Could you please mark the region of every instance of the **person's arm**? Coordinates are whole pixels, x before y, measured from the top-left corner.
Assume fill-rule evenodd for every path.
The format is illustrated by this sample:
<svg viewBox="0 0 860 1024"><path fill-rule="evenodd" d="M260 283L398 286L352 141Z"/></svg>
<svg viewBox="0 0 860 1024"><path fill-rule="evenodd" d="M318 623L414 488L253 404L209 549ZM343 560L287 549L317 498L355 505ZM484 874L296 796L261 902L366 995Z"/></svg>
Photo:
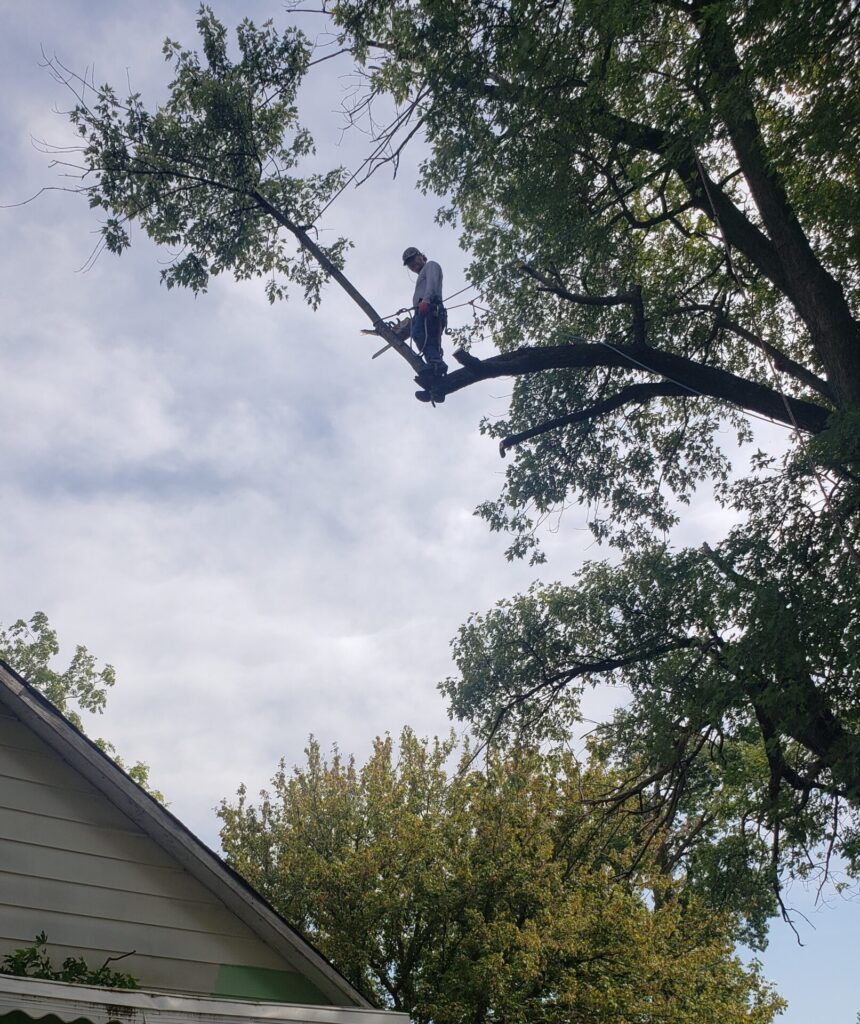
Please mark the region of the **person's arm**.
<svg viewBox="0 0 860 1024"><path fill-rule="evenodd" d="M423 268L423 273L424 277L422 298L427 299L436 299L441 301L443 294L443 275L441 266L436 261L428 261Z"/></svg>

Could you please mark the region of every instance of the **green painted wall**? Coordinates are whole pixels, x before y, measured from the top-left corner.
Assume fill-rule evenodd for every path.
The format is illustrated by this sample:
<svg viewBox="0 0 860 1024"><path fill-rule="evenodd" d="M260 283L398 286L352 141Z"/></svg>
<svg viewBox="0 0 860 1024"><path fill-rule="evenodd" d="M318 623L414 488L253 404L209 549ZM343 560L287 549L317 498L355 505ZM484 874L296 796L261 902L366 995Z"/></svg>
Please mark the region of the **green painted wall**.
<svg viewBox="0 0 860 1024"><path fill-rule="evenodd" d="M214 990L212 994L216 996L278 1002L317 1005L333 1005L310 981L297 972L283 971L266 968L238 966L234 965L222 965L219 969Z"/></svg>

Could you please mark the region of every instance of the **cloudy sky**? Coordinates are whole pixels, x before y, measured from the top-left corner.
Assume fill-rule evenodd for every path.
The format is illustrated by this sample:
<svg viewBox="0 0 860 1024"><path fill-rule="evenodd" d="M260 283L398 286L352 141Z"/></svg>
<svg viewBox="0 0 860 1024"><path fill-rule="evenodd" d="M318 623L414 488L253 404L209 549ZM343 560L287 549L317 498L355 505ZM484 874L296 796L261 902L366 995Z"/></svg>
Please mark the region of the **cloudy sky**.
<svg viewBox="0 0 860 1024"><path fill-rule="evenodd" d="M0 623L45 610L69 654L77 642L116 667L119 681L104 718L91 726L130 760L145 759L175 812L211 846L218 847L214 806L244 781L253 792L266 784L281 756L298 763L308 734L363 757L375 735L410 725L424 735L446 731L450 724L435 684L451 670L448 643L465 616L529 585L537 571L503 559L504 543L471 514L478 501L497 495L503 467L493 443L476 432L481 416L503 414L510 389L502 380L469 389L435 410L415 402L409 369L393 352L371 362L378 343L361 336L362 313L332 288L315 315L296 300L270 307L259 285L219 281L200 299L158 285L159 253L139 233L121 259L105 255L83 273L98 225L84 201L64 192L49 192L30 205L1 211L0 362L4 387L0 406L2 506ZM160 54L164 36L194 42L194 0L153 0L147 5L116 0L1 0L0 64L5 96L0 115L0 203L9 204L62 181L31 139L62 143L69 135L60 110L70 99L40 65L40 47L78 71L94 67L97 81L129 82L147 98L160 96L168 76ZM383 314L400 307L411 297L412 280L398 256L411 243L443 263L447 294L466 285L456 234L433 224L437 202L412 189L417 148L394 182L384 175L342 196L325 216L323 240L345 234L355 242L346 273ZM784 1021L854 1021L860 998L850 991L849 936L860 924L857 903L815 909L803 892L794 894L816 927L803 927L804 949L779 925L764 960L766 972L794 1002ZM323 160L355 168L364 157L362 136L342 133L338 107L352 84L346 64L322 63L301 100ZM551 559L543 578L564 578L584 559L599 556L575 509L545 542ZM281 4L229 0L214 7L231 27L245 14L286 23ZM685 528L693 538L720 531L719 515L701 501ZM300 22L312 36L323 27L312 15ZM596 696L590 710L597 715L609 700Z"/></svg>

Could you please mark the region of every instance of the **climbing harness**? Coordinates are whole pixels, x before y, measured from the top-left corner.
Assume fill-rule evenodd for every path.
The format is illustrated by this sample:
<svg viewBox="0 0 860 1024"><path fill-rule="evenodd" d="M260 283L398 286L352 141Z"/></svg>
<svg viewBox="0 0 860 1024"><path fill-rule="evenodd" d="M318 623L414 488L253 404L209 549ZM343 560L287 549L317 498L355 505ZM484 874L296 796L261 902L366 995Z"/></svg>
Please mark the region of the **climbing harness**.
<svg viewBox="0 0 860 1024"><path fill-rule="evenodd" d="M391 330L398 334L405 329L405 324L409 322L410 330L409 334L403 334L401 341L411 336L411 315L414 307L403 307L381 317L373 323L373 329L362 329L361 333L370 335L378 333L376 329L379 325L383 324ZM447 315L449 310L469 305L474 306L477 300L469 300L450 307L445 305L450 300L475 287L471 284L442 299L440 305L444 313L444 321L442 333L447 333ZM387 344L371 355L371 359L375 359L388 350L391 346ZM405 313L410 315L407 320L393 321L392 317L399 317Z"/></svg>

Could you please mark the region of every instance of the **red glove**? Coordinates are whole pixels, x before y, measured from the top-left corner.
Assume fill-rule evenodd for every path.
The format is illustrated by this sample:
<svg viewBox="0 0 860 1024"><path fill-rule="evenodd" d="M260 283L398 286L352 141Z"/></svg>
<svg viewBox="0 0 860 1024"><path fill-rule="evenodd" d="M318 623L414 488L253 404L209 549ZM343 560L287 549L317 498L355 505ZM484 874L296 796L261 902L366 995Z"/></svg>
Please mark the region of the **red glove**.
<svg viewBox="0 0 860 1024"><path fill-rule="evenodd" d="M430 304L427 300L423 300L419 302L418 307L417 307L419 314L426 316L430 310Z"/></svg>

